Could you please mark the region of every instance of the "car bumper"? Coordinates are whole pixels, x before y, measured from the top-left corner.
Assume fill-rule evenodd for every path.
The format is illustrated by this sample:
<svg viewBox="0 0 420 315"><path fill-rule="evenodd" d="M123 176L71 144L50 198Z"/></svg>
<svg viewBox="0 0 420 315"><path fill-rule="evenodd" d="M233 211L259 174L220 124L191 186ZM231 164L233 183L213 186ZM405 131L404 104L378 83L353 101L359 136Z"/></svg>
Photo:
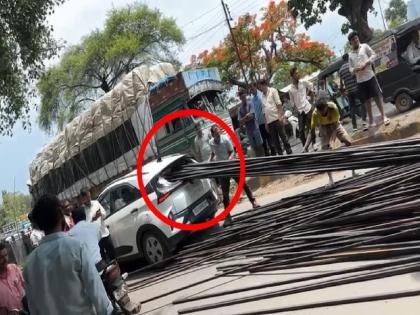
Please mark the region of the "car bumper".
<svg viewBox="0 0 420 315"><path fill-rule="evenodd" d="M212 191L210 191L207 193L198 200L179 215L184 217L183 223L187 224L196 223L201 223L211 219L214 217L217 211L217 206L218 202L217 197ZM174 250L180 242L191 234L191 232L182 230L169 238L170 248L172 250ZM206 200L208 202L208 206L201 211L196 216L193 211L199 204L200 204Z"/></svg>

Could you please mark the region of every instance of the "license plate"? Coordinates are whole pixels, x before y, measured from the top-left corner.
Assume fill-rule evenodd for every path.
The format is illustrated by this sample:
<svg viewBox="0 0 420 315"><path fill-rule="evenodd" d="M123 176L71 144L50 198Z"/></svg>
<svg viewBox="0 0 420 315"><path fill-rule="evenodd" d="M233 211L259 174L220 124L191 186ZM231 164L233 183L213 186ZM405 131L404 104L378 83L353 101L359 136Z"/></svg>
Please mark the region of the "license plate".
<svg viewBox="0 0 420 315"><path fill-rule="evenodd" d="M200 213L206 208L207 208L209 204L207 200L205 200L203 201L194 208L193 211L194 215L198 215Z"/></svg>

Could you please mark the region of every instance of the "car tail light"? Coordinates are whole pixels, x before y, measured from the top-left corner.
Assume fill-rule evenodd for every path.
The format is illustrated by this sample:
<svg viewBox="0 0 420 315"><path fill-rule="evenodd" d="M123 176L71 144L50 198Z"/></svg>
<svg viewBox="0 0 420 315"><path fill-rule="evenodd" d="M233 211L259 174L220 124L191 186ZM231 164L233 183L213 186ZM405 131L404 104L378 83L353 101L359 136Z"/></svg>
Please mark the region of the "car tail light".
<svg viewBox="0 0 420 315"><path fill-rule="evenodd" d="M165 193L159 196L158 200L158 204L162 203L170 196L172 192L169 192Z"/></svg>
<svg viewBox="0 0 420 315"><path fill-rule="evenodd" d="M177 189L183 185L183 181L177 181L175 182L169 181L163 177L159 177L156 183L156 189L158 197L158 204L159 204L163 202Z"/></svg>

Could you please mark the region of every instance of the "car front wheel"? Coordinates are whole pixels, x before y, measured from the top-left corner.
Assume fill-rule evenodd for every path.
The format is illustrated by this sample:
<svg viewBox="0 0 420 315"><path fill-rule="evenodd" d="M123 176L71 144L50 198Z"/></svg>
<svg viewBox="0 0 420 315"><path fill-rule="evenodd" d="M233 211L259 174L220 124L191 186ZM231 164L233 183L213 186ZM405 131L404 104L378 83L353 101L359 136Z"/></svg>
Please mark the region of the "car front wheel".
<svg viewBox="0 0 420 315"><path fill-rule="evenodd" d="M146 232L142 238L142 247L144 254L144 256L148 264L152 264L159 263L166 259L170 256L170 252L168 249L168 242L164 238L164 237L154 232Z"/></svg>

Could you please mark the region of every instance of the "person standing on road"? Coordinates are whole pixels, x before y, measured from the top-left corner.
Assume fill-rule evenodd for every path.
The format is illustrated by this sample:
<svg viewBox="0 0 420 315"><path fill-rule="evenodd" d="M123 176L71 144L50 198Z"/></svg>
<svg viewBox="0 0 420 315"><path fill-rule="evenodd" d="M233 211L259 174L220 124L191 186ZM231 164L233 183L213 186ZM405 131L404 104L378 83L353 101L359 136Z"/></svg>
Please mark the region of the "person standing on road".
<svg viewBox="0 0 420 315"><path fill-rule="evenodd" d="M23 308L22 303L22 299L25 293L24 288L24 282L23 278L22 273L18 266L14 264L9 264L8 255L8 251L5 242L0 242L0 315L6 315L13 311L21 311Z"/></svg>
<svg viewBox="0 0 420 315"><path fill-rule="evenodd" d="M312 104L309 102L308 97L313 97L314 94L313 89L313 85L309 82L301 79L301 77L297 68L293 67L290 72L292 83L291 87L289 91L289 95L291 103L294 106L298 113L298 121L300 137L303 146L305 145L308 132L312 129L310 127L313 110ZM314 131L312 137L312 143L315 144L316 142L316 136Z"/></svg>
<svg viewBox="0 0 420 315"><path fill-rule="evenodd" d="M262 101L265 115L266 123L266 128L269 133L272 140L276 149L278 155L283 155L283 150L280 142L280 138L287 154L292 154L292 150L287 138L285 130L284 121L284 115L278 91L274 88L268 86L268 82L265 80L260 80L258 85L263 94Z"/></svg>
<svg viewBox="0 0 420 315"><path fill-rule="evenodd" d="M235 156L233 146L231 142L226 135L221 135L221 132L218 126L212 126L211 131L213 139L209 142L212 149L212 152L209 161L210 162L215 160L216 161L233 160ZM220 179L220 183L222 191L223 197L223 202L225 209L227 208L230 203L230 177L224 177ZM243 188L249 200L254 208L259 207L248 185L245 183ZM231 225L234 221L229 213L225 220L224 225L225 226ZM239 178L233 177L233 178L239 184Z"/></svg>
<svg viewBox="0 0 420 315"><path fill-rule="evenodd" d="M256 84L255 82L251 85L252 101L255 111L255 117L257 121L263 142L263 147L265 156L276 155L276 152L269 134L266 128L266 121L263 109L262 98L262 92L258 90L257 82Z"/></svg>
<svg viewBox="0 0 420 315"><path fill-rule="evenodd" d="M65 223L58 197L51 195L43 195L36 203L32 212L33 221L46 233L38 248L31 253L26 262L23 274L25 281L26 294L31 315L55 315L60 314L109 315L113 313L113 308L96 268L91 259L91 254L82 243L63 232Z"/></svg>
<svg viewBox="0 0 420 315"><path fill-rule="evenodd" d="M85 245L88 250L90 254L90 258L98 271L102 271L106 264L101 255L99 246L99 242L101 238L100 230L98 225L92 222L86 222L86 213L83 207L79 207L73 211L73 215L75 226L67 233L72 237L78 240Z"/></svg>
<svg viewBox="0 0 420 315"><path fill-rule="evenodd" d="M115 251L109 231L105 224L106 212L105 210L97 200L92 200L91 195L89 190L85 188L81 190L80 195L80 204L84 207L86 214L87 222L93 222L98 220L100 227L101 238L99 242L99 246L101 251L101 257L106 261L110 261L116 259Z"/></svg>
<svg viewBox="0 0 420 315"><path fill-rule="evenodd" d="M373 69L373 65L376 55L372 48L368 44L360 43L359 37L357 32L354 31L349 34L348 39L352 46L352 50L349 54L349 69L351 73L355 74L359 89L360 100L365 103L369 122L369 129L376 126L373 119L372 106L372 99L374 100L381 114L383 125L389 125L390 121L386 116L384 112L384 106L382 92Z"/></svg>
<svg viewBox="0 0 420 315"><path fill-rule="evenodd" d="M331 150L331 145L337 138L347 146L352 146L352 140L340 122L340 114L338 108L333 102L329 102L327 93L325 91L321 91L315 104L316 108L313 113L311 123L311 131L315 131L315 129L319 127L321 142L321 150ZM303 152L308 152L308 149L311 142L312 133L310 133L303 149ZM331 172L328 172L329 180L329 187L333 186L334 182ZM353 175L355 174L353 170Z"/></svg>
<svg viewBox="0 0 420 315"><path fill-rule="evenodd" d="M248 98L247 92L243 89L239 89L238 95L241 101L241 104L238 111L238 118L240 126L245 126L248 139L250 145L254 152L257 157L260 157L264 155L263 142L258 125L255 114L255 109L253 104Z"/></svg>
<svg viewBox="0 0 420 315"><path fill-rule="evenodd" d="M211 150L209 142L210 142L211 138L211 133L206 129L203 130L202 126L198 123L195 126L196 136L194 140L193 149L195 156L195 157L199 162L208 161L209 158L211 154Z"/></svg>
<svg viewBox="0 0 420 315"><path fill-rule="evenodd" d="M349 69L349 58L348 54L344 54L342 57L345 63L341 67L339 70L340 82L340 90L341 94L345 94L349 100L350 113L352 121L353 131L357 131L357 116L356 118L357 110L356 108L357 104L357 100L360 100L358 84L354 76ZM366 115L366 109L365 104L361 102L360 108L360 112L363 123L363 130L367 130Z"/></svg>

